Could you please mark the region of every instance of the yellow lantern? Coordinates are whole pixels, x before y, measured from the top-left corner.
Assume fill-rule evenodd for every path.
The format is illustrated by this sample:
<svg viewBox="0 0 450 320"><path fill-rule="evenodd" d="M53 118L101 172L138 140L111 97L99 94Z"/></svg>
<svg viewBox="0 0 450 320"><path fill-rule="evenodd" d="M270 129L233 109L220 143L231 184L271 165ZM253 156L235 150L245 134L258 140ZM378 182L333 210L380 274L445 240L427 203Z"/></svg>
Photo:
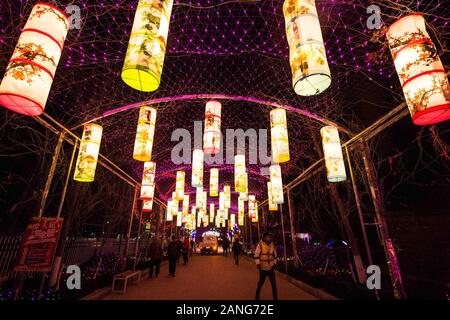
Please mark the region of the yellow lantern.
<svg viewBox="0 0 450 320"><path fill-rule="evenodd" d="M317 11L314 0L285 0L283 7L283 11L285 19L286 34L289 47L290 64L292 73L293 87L296 94L303 96L310 96L319 94L328 88L331 83L331 75L327 60L320 24Z"/></svg>
<svg viewBox="0 0 450 320"><path fill-rule="evenodd" d="M175 198L178 200L183 200L184 198L185 179L185 172L183 171L177 171L176 176L176 185Z"/></svg>
<svg viewBox="0 0 450 320"><path fill-rule="evenodd" d="M197 189L196 187L196 207L200 209L202 208L203 204L203 189L202 187L198 187Z"/></svg>
<svg viewBox="0 0 450 320"><path fill-rule="evenodd" d="M210 101L206 103L205 114L205 125L203 139L203 150L205 154L214 155L218 153L220 149L221 137L221 103L217 101Z"/></svg>
<svg viewBox="0 0 450 320"><path fill-rule="evenodd" d="M176 199L175 196L176 195L175 192L172 192L172 215L174 216L178 215L179 204L179 200Z"/></svg>
<svg viewBox="0 0 450 320"><path fill-rule="evenodd" d="M219 195L219 210L221 210L225 209L225 197L224 192L220 192Z"/></svg>
<svg viewBox="0 0 450 320"><path fill-rule="evenodd" d="M284 202L283 187L282 180L281 169L280 165L276 164L270 166L269 170L270 174L271 187L272 193L272 199L273 203L278 204L283 204Z"/></svg>
<svg viewBox="0 0 450 320"><path fill-rule="evenodd" d="M232 230L235 228L236 222L235 214L231 214L230 216L229 223L229 229Z"/></svg>
<svg viewBox="0 0 450 320"><path fill-rule="evenodd" d="M143 208L145 206L145 212L151 211L152 207L149 205L153 205L153 201L155 184L155 180L156 162L149 161L144 163L144 168L143 172L142 185L141 189L140 198L144 200Z"/></svg>
<svg viewBox="0 0 450 320"><path fill-rule="evenodd" d="M254 214L252 218L252 222L255 223L257 223L259 220L258 208L258 204L256 204L255 207Z"/></svg>
<svg viewBox="0 0 450 320"><path fill-rule="evenodd" d="M203 191L202 200L202 209L205 213L207 210L207 192L205 191Z"/></svg>
<svg viewBox="0 0 450 320"><path fill-rule="evenodd" d="M182 212L177 212L177 216L176 225L177 227L181 227L182 225Z"/></svg>
<svg viewBox="0 0 450 320"><path fill-rule="evenodd" d="M238 214L240 215L244 215L245 213L245 204L244 200L243 200L240 198L238 198Z"/></svg>
<svg viewBox="0 0 450 320"><path fill-rule="evenodd" d="M278 205L273 202L272 188L272 184L269 180L267 183L268 195L268 203L269 211L277 211L278 209Z"/></svg>
<svg viewBox="0 0 450 320"><path fill-rule="evenodd" d="M229 185L224 185L223 189L224 197L224 207L225 209L229 209L231 206L231 189Z"/></svg>
<svg viewBox="0 0 450 320"><path fill-rule="evenodd" d="M415 125L424 125L435 124L450 119L450 86L441 60L437 52L437 50L426 29L424 17L420 14L411 14L400 19L393 23L388 29L387 36L391 52L409 110Z"/></svg>
<svg viewBox="0 0 450 320"><path fill-rule="evenodd" d="M339 135L337 128L332 126L324 126L320 131L322 139L322 143L325 162L326 167L327 171L327 178L329 182L341 182L346 180L346 172L345 167Z"/></svg>
<svg viewBox="0 0 450 320"><path fill-rule="evenodd" d="M214 222L215 212L215 207L214 203L211 203L210 206L209 216L210 218L210 223L213 223Z"/></svg>
<svg viewBox="0 0 450 320"><path fill-rule="evenodd" d="M246 170L245 155L235 155L234 167L235 189L236 192L246 192Z"/></svg>
<svg viewBox="0 0 450 320"><path fill-rule="evenodd" d="M239 199L243 200L244 201L248 201L248 192L243 192L245 193L239 193Z"/></svg>
<svg viewBox="0 0 450 320"><path fill-rule="evenodd" d="M123 81L128 85L134 89L146 92L155 91L159 86L164 62L168 32L172 8L173 4L173 0L139 0L138 6L136 12L121 76Z"/></svg>
<svg viewBox="0 0 450 320"><path fill-rule="evenodd" d="M249 195L248 198L248 214L249 218L253 219L255 217L256 213L256 200L255 195Z"/></svg>
<svg viewBox="0 0 450 320"><path fill-rule="evenodd" d="M103 128L99 125L93 123L89 123L84 126L84 130L80 144L79 152L75 168L74 175L74 180L82 182L90 182L94 181L95 174L99 152L101 141Z"/></svg>
<svg viewBox="0 0 450 320"><path fill-rule="evenodd" d="M140 108L137 129L134 147L133 158L139 161L150 161L151 159L156 121L156 116L157 112L156 109L149 106L143 106Z"/></svg>
<svg viewBox="0 0 450 320"><path fill-rule="evenodd" d="M211 197L215 197L218 196L218 192L219 174L219 169L217 168L211 168L210 171L210 195Z"/></svg>
<svg viewBox="0 0 450 320"><path fill-rule="evenodd" d="M193 152L192 165L192 186L197 188L199 187L203 187L203 169L204 155L203 150L199 149L195 149Z"/></svg>
<svg viewBox="0 0 450 320"><path fill-rule="evenodd" d="M287 126L286 111L280 108L276 108L270 112L271 135L271 139L272 157L273 161L277 163L281 163L286 162L290 160L289 145Z"/></svg>
<svg viewBox="0 0 450 320"><path fill-rule="evenodd" d="M149 161L144 163L143 177L142 181L142 185L154 185L155 183L155 177L156 167L156 163L152 161Z"/></svg>
<svg viewBox="0 0 450 320"><path fill-rule="evenodd" d="M182 210L183 216L187 216L189 213L189 209L190 197L187 193L186 195L184 195L183 199L183 203Z"/></svg>
<svg viewBox="0 0 450 320"><path fill-rule="evenodd" d="M34 6L21 34L7 68L0 86L0 105L1 105L15 112L30 116L36 116L42 114L44 110L55 74L62 52L66 36L69 29L69 19L63 11L54 6L40 2Z"/></svg>
<svg viewBox="0 0 450 320"><path fill-rule="evenodd" d="M173 207L172 200L168 200L167 202L166 213L166 221L173 221L173 217L172 213L173 211Z"/></svg>

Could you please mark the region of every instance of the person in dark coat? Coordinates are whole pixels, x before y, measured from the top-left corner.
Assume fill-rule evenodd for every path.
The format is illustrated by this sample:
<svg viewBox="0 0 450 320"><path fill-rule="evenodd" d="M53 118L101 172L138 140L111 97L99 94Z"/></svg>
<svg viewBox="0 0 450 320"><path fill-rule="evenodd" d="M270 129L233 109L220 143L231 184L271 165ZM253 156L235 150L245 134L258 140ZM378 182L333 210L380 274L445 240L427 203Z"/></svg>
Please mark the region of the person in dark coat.
<svg viewBox="0 0 450 320"><path fill-rule="evenodd" d="M183 238L181 237L177 240L178 250L177 263L179 263L180 257L182 255L183 251Z"/></svg>
<svg viewBox="0 0 450 320"><path fill-rule="evenodd" d="M155 272L155 277L158 277L159 272L163 254L162 244L160 240L155 236L152 241L149 248L150 265L149 272L149 277L152 278L153 274L154 270Z"/></svg>
<svg viewBox="0 0 450 320"><path fill-rule="evenodd" d="M228 254L230 242L227 235L225 235L223 239L222 248L223 246L223 254L224 256L228 256Z"/></svg>
<svg viewBox="0 0 450 320"><path fill-rule="evenodd" d="M182 253L183 259L183 264L186 265L188 263L190 250L191 250L190 246L190 242L189 237L186 237L183 243Z"/></svg>
<svg viewBox="0 0 450 320"><path fill-rule="evenodd" d="M169 264L169 276L175 277L176 266L177 260L179 257L180 252L179 249L179 245L178 241L175 236L172 236L172 241L169 243L167 252Z"/></svg>
<svg viewBox="0 0 450 320"><path fill-rule="evenodd" d="M238 265L239 265L239 258L241 254L242 248L242 246L239 240L239 238L235 238L235 239L232 246L232 251L234 256L235 264Z"/></svg>

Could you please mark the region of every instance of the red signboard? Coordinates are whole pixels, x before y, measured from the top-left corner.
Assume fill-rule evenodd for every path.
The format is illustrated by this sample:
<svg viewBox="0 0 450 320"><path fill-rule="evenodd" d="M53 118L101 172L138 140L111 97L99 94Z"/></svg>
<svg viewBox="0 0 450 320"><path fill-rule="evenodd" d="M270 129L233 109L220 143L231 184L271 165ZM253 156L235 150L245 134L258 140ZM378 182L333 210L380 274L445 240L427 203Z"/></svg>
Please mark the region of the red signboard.
<svg viewBox="0 0 450 320"><path fill-rule="evenodd" d="M63 218L33 218L33 221L28 226L22 238L16 265L14 271L20 271L48 272L51 271L54 256L62 225Z"/></svg>

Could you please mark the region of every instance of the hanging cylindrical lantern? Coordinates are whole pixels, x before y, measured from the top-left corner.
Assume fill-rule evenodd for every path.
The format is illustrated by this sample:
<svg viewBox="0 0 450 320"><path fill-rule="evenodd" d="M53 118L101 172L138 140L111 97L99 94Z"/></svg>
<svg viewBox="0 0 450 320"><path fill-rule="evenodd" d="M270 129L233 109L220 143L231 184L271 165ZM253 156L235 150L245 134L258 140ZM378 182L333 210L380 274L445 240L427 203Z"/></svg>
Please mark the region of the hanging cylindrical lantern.
<svg viewBox="0 0 450 320"><path fill-rule="evenodd" d="M159 86L164 62L168 32L172 8L173 4L173 0L139 0L129 41L121 76L123 81L128 85L134 89L146 92L155 91Z"/></svg>
<svg viewBox="0 0 450 320"><path fill-rule="evenodd" d="M213 223L214 222L215 212L215 205L216 204L212 203L210 205L209 215L210 219L210 223Z"/></svg>
<svg viewBox="0 0 450 320"><path fill-rule="evenodd" d="M90 182L94 181L95 174L99 152L101 141L103 128L99 125L93 123L89 123L84 126L84 130L80 144L79 152L75 168L74 175L74 180L82 182Z"/></svg>
<svg viewBox="0 0 450 320"><path fill-rule="evenodd" d="M196 190L196 207L200 209L201 209L203 205L203 188L201 187L197 187Z"/></svg>
<svg viewBox="0 0 450 320"><path fill-rule="evenodd" d="M189 213L189 209L190 197L187 193L183 198L182 210L183 216L187 216Z"/></svg>
<svg viewBox="0 0 450 320"><path fill-rule="evenodd" d="M273 203L278 204L283 204L284 202L283 188L282 179L281 169L280 165L276 164L270 166L269 170L270 174L270 178L272 190L272 199Z"/></svg>
<svg viewBox="0 0 450 320"><path fill-rule="evenodd" d="M183 200L184 198L185 180L185 172L183 171L177 171L176 175L176 179L175 198L178 200Z"/></svg>
<svg viewBox="0 0 450 320"><path fill-rule="evenodd" d="M173 221L173 216L172 211L173 213L173 207L172 200L169 199L167 202L166 213L166 221L170 221L169 222Z"/></svg>
<svg viewBox="0 0 450 320"><path fill-rule="evenodd" d="M218 196L218 192L219 176L219 169L217 168L211 168L210 171L210 195L211 197L215 197Z"/></svg>
<svg viewBox="0 0 450 320"><path fill-rule="evenodd" d="M149 161L144 163L142 185L154 185L155 183L155 177L156 167L156 163L152 161Z"/></svg>
<svg viewBox="0 0 450 320"><path fill-rule="evenodd" d="M202 209L206 214L207 208L207 192L205 191L203 191L202 200Z"/></svg>
<svg viewBox="0 0 450 320"><path fill-rule="evenodd" d="M256 200L255 195L249 195L248 198L248 215L250 219L253 219L255 217L256 213Z"/></svg>
<svg viewBox="0 0 450 320"><path fill-rule="evenodd" d="M142 212L152 212L153 200L154 199L149 199L151 200L145 200L143 201Z"/></svg>
<svg viewBox="0 0 450 320"><path fill-rule="evenodd" d="M273 202L272 188L272 184L269 180L267 183L268 195L268 203L269 211L277 211L278 209L278 205Z"/></svg>
<svg viewBox="0 0 450 320"><path fill-rule="evenodd" d="M287 126L286 111L280 108L276 108L270 112L271 136L271 143L272 157L273 161L277 163L281 163L286 162L290 160L289 146L289 142Z"/></svg>
<svg viewBox="0 0 450 320"><path fill-rule="evenodd" d="M339 135L337 128L332 126L326 126L321 128L320 132L322 139L322 143L325 162L326 167L327 171L327 178L329 182L341 182L346 180L346 172L345 167Z"/></svg>
<svg viewBox="0 0 450 320"><path fill-rule="evenodd" d="M259 220L258 208L258 204L256 203L253 217L252 218L252 223L257 223Z"/></svg>
<svg viewBox="0 0 450 320"><path fill-rule="evenodd" d="M152 200L154 196L154 185L142 185L141 189L140 198L140 199L145 200Z"/></svg>
<svg viewBox="0 0 450 320"><path fill-rule="evenodd" d="M42 114L44 110L55 74L62 52L64 43L69 27L69 20L66 14L61 10L54 6L40 2L34 6L21 34L9 63L0 86L0 105L19 113L30 116L36 116Z"/></svg>
<svg viewBox="0 0 450 320"><path fill-rule="evenodd" d="M320 24L317 11L314 0L285 0L283 7L283 11L285 19L286 34L289 47L289 53L293 84L294 91L299 95L304 96L310 96L319 94L328 88L331 83L331 75L327 60Z"/></svg>
<svg viewBox="0 0 450 320"><path fill-rule="evenodd" d="M230 230L233 230L235 228L236 222L236 218L235 214L230 214L229 225L228 225Z"/></svg>
<svg viewBox="0 0 450 320"><path fill-rule="evenodd" d="M134 147L133 156L134 159L140 161L150 161L151 159L156 121L156 116L157 112L156 109L149 106L142 106L139 111L139 115L137 128Z"/></svg>
<svg viewBox="0 0 450 320"><path fill-rule="evenodd" d="M225 209L230 209L231 205L231 187L228 185L224 185L223 189L224 197L224 205Z"/></svg>
<svg viewBox="0 0 450 320"><path fill-rule="evenodd" d="M239 199L243 200L244 201L248 201L248 192L243 192L245 193L239 193Z"/></svg>
<svg viewBox="0 0 450 320"><path fill-rule="evenodd" d="M224 210L225 208L225 197L224 192L220 192L219 195L219 210Z"/></svg>
<svg viewBox="0 0 450 320"><path fill-rule="evenodd" d="M411 14L400 19L393 23L388 29L387 36L391 52L409 110L415 125L426 125L435 124L450 119L450 86L442 63L438 54L437 50L426 29L424 17L420 14Z"/></svg>
<svg viewBox="0 0 450 320"><path fill-rule="evenodd" d="M234 164L234 173L235 191L238 192L245 192L246 190L246 170L245 155L235 155Z"/></svg>
<svg viewBox="0 0 450 320"><path fill-rule="evenodd" d="M192 181L191 185L194 187L198 188L199 187L203 187L203 171L204 155L203 150L199 149L195 149L193 152L192 163Z"/></svg>
<svg viewBox="0 0 450 320"><path fill-rule="evenodd" d="M210 101L206 103L205 114L205 123L203 139L203 150L205 154L214 155L218 153L220 149L221 137L221 103L217 101Z"/></svg>
<svg viewBox="0 0 450 320"><path fill-rule="evenodd" d="M155 180L156 162L149 161L144 163L144 168L143 172L142 185L140 194L140 198L145 201L143 201L143 212L151 212L152 210L155 186Z"/></svg>
<svg viewBox="0 0 450 320"><path fill-rule="evenodd" d="M176 196L175 192L172 192L172 215L174 216L178 215L179 207L179 200L178 200L174 197Z"/></svg>
<svg viewBox="0 0 450 320"><path fill-rule="evenodd" d="M245 213L245 204L244 199L243 201L240 197L238 200L238 214L240 215L244 215Z"/></svg>
<svg viewBox="0 0 450 320"><path fill-rule="evenodd" d="M177 216L176 225L177 227L181 227L182 225L182 212L177 212Z"/></svg>

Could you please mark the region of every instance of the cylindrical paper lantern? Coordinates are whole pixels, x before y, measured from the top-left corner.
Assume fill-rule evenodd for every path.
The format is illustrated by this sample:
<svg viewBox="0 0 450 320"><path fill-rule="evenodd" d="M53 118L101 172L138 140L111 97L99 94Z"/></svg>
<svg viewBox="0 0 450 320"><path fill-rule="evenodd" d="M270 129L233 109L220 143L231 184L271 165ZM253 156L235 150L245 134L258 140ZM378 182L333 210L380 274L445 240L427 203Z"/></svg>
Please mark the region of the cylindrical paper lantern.
<svg viewBox="0 0 450 320"><path fill-rule="evenodd" d="M172 200L168 200L167 202L166 213L166 221L173 221L173 217L172 213L173 211L173 207Z"/></svg>
<svg viewBox="0 0 450 320"><path fill-rule="evenodd" d="M287 40L289 45L289 52L291 69L292 73L293 87L296 94L303 96L310 96L319 94L328 88L331 83L331 75L327 60L320 24L317 11L314 0L285 0L283 7L285 22Z"/></svg>
<svg viewBox="0 0 450 320"><path fill-rule="evenodd" d="M219 210L224 210L225 208L225 196L224 192L220 192L219 195Z"/></svg>
<svg viewBox="0 0 450 320"><path fill-rule="evenodd" d="M247 192L241 193L239 193L239 199L243 200L244 201L248 201L248 190Z"/></svg>
<svg viewBox="0 0 450 320"><path fill-rule="evenodd" d="M322 139L322 143L325 162L326 167L327 171L327 178L329 182L341 182L346 180L346 172L345 167L339 135L337 128L332 126L324 126L320 131Z"/></svg>
<svg viewBox="0 0 450 320"><path fill-rule="evenodd" d="M218 196L218 192L219 176L219 169L217 168L211 168L210 171L210 195L211 197L215 197Z"/></svg>
<svg viewBox="0 0 450 320"><path fill-rule="evenodd" d="M270 111L271 136L271 140L272 156L273 161L277 163L281 163L286 162L290 160L289 145L288 132L287 127L286 110L279 108Z"/></svg>
<svg viewBox="0 0 450 320"><path fill-rule="evenodd" d="M245 203L240 197L238 200L238 214L240 215L244 215L245 213Z"/></svg>
<svg viewBox="0 0 450 320"><path fill-rule="evenodd" d="M175 198L178 200L183 200L184 198L185 179L185 172L183 171L177 171L176 176L176 181Z"/></svg>
<svg viewBox="0 0 450 320"><path fill-rule="evenodd" d="M176 223L177 227L181 227L182 225L182 212L178 212L177 214L177 218Z"/></svg>
<svg viewBox="0 0 450 320"><path fill-rule="evenodd" d="M235 219L235 217L236 219L235 214L231 214L230 216L229 223L229 229L232 230L235 228L236 223Z"/></svg>
<svg viewBox="0 0 450 320"><path fill-rule="evenodd" d="M30 116L36 116L43 113L55 74L62 52L64 43L69 27L69 22L68 18L64 12L56 7L45 3L39 2L33 8L16 45L15 50L10 60L0 86L0 105L19 113Z"/></svg>
<svg viewBox="0 0 450 320"><path fill-rule="evenodd" d="M196 190L196 207L200 209L202 208L203 204L203 188L201 187L197 187Z"/></svg>
<svg viewBox="0 0 450 320"><path fill-rule="evenodd" d="M411 14L400 19L390 26L387 33L387 37L396 68L409 110L415 125L424 125L435 124L450 119L450 89L448 79L436 48L426 29L424 17L420 14Z"/></svg>
<svg viewBox="0 0 450 320"><path fill-rule="evenodd" d="M280 165L276 164L270 166L269 170L270 174L270 178L272 189L272 199L273 203L278 204L283 204L284 202L283 188L282 179L281 169Z"/></svg>
<svg viewBox="0 0 450 320"><path fill-rule="evenodd" d="M124 82L134 89L146 92L155 91L159 86L164 62L168 32L172 8L173 4L173 0L139 0L138 6L136 12L121 76Z"/></svg>
<svg viewBox="0 0 450 320"><path fill-rule="evenodd" d="M82 138L80 143L80 147L74 173L74 180L82 182L90 182L94 181L95 173L99 152L102 135L103 128L99 125L93 123L85 124Z"/></svg>
<svg viewBox="0 0 450 320"><path fill-rule="evenodd" d="M250 219L254 219L254 218L256 214L256 200L255 195L249 195L248 198L248 215Z"/></svg>
<svg viewBox="0 0 450 320"><path fill-rule="evenodd" d="M244 226L244 220L245 216L243 215L239 215L238 218L238 224L240 227Z"/></svg>
<svg viewBox="0 0 450 320"><path fill-rule="evenodd" d="M217 101L210 101L206 103L205 114L205 125L203 139L203 150L205 154L214 155L218 153L220 149L221 137L221 103Z"/></svg>
<svg viewBox="0 0 450 320"><path fill-rule="evenodd" d="M207 192L205 191L203 191L202 200L202 209L206 214L207 208Z"/></svg>
<svg viewBox="0 0 450 320"><path fill-rule="evenodd" d="M254 216L252 217L252 221L253 223L257 223L259 220L258 208L258 204L256 203L254 212Z"/></svg>
<svg viewBox="0 0 450 320"><path fill-rule="evenodd" d="M145 200L143 201L142 212L152 212L153 200L154 199L149 199L151 200Z"/></svg>
<svg viewBox="0 0 450 320"><path fill-rule="evenodd" d="M141 199L144 200L143 207L144 208L143 211L147 212L152 211L155 184L155 180L156 162L149 161L144 163L144 167L143 174L141 191L140 196Z"/></svg>
<svg viewBox="0 0 450 320"><path fill-rule="evenodd" d="M277 211L278 209L278 205L273 202L272 188L272 184L269 180L267 183L268 195L268 203L269 211Z"/></svg>
<svg viewBox="0 0 450 320"><path fill-rule="evenodd" d="M192 163L192 179L191 184L192 186L197 188L199 187L203 187L203 171L204 155L203 150L199 149L195 149L193 152Z"/></svg>
<svg viewBox="0 0 450 320"><path fill-rule="evenodd" d="M237 155L235 156L234 165L234 173L235 191L238 192L246 192L246 170L245 155Z"/></svg>
<svg viewBox="0 0 450 320"><path fill-rule="evenodd" d="M189 213L190 196L187 194L185 194L183 198L183 203L182 210L183 216L187 216Z"/></svg>
<svg viewBox="0 0 450 320"><path fill-rule="evenodd" d="M224 185L223 189L224 197L224 205L225 209L229 209L231 206L231 189L229 185Z"/></svg>
<svg viewBox="0 0 450 320"><path fill-rule="evenodd" d="M215 207L214 203L211 203L210 206L209 216L210 218L210 223L213 223L214 222L215 212Z"/></svg>
<svg viewBox="0 0 450 320"><path fill-rule="evenodd" d="M156 120L156 116L157 112L156 109L149 106L143 106L140 108L137 129L134 147L133 158L140 161L150 161L152 152Z"/></svg>

